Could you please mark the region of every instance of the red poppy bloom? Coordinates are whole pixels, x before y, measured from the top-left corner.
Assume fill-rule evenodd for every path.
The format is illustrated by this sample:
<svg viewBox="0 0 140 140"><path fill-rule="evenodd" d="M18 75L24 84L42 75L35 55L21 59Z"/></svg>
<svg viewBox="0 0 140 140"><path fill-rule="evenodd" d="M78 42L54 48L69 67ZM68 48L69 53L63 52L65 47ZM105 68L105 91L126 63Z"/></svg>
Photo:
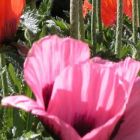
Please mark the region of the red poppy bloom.
<svg viewBox="0 0 140 140"><path fill-rule="evenodd" d="M90 4L88 0L84 0L83 7L83 16L85 17L87 15L88 11L92 10L92 4Z"/></svg>
<svg viewBox="0 0 140 140"><path fill-rule="evenodd" d="M4 0L0 0L0 43L2 43L4 41L9 40L14 36L17 29L17 24L18 24L21 13L25 4L25 0L7 0L9 1Z"/></svg>
<svg viewBox="0 0 140 140"><path fill-rule="evenodd" d="M105 26L113 26L111 25L115 24L116 20L117 10L117 4L116 0L101 0L101 14L102 22L103 22ZM124 14L131 18L132 16L132 0L123 0L123 10Z"/></svg>

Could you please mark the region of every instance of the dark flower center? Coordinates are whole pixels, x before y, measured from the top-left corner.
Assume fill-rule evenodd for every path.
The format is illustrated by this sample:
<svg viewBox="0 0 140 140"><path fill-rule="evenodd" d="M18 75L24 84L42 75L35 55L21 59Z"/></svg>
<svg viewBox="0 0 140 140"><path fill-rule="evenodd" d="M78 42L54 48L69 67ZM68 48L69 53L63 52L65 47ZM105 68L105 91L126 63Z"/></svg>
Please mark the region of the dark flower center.
<svg viewBox="0 0 140 140"><path fill-rule="evenodd" d="M45 110L47 110L48 106L52 93L54 83L53 83L49 85L47 85L47 86L43 88L43 95L45 106Z"/></svg>
<svg viewBox="0 0 140 140"><path fill-rule="evenodd" d="M72 125L73 127L78 133L81 137L83 136L89 132L93 129L95 128L95 121L92 117L92 120L89 116L88 118L87 115L81 115L83 116L80 115L78 116L76 116Z"/></svg>

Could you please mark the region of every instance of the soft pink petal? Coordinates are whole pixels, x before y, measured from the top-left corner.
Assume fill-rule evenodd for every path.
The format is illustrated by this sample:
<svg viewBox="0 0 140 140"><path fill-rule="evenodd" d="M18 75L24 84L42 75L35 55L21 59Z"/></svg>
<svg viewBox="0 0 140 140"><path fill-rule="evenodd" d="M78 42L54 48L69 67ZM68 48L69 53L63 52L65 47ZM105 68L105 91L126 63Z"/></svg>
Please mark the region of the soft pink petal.
<svg viewBox="0 0 140 140"><path fill-rule="evenodd" d="M40 119L47 128L48 126L50 130L51 129L52 132L61 140L81 140L80 136L77 133L72 127L56 116L51 115L44 111L44 114L42 110L42 115L39 114L39 117ZM35 109L33 113L36 114L38 113L38 110L35 111Z"/></svg>
<svg viewBox="0 0 140 140"><path fill-rule="evenodd" d="M135 68L136 65L135 60L134 60L129 57L124 60L126 61L120 61L119 63L115 62L112 62L108 60L103 59L99 57L96 57L92 59L92 62L99 64L97 65L102 65L102 67L106 68L107 67L111 67L109 68L113 67L117 67L118 69L118 73L121 77L122 76L125 74L126 81L130 81L128 80L130 79L134 76L130 73L133 73L136 69L135 70L136 66ZM131 64L131 71L127 71L128 67L130 67ZM124 70L124 72L122 72L122 71L122 66Z"/></svg>
<svg viewBox="0 0 140 140"><path fill-rule="evenodd" d="M80 140L80 138L79 136L72 127L67 124L58 118L58 117L50 115L44 110L38 106L38 104L33 100L25 96L19 95L21 96L12 96L4 97L1 102L2 105L5 106L12 106L18 108L19 108L28 112L31 112L32 114L37 115L42 122L53 131L54 131L56 135L57 135L63 140L67 140L68 137L69 139L70 140Z"/></svg>
<svg viewBox="0 0 140 140"><path fill-rule="evenodd" d="M32 110L37 109L41 109L37 103L38 102L36 102L33 100L25 96L21 95L17 96L12 96L4 97L1 102L2 105L5 106L12 106L18 108L19 108L28 112L32 112Z"/></svg>
<svg viewBox="0 0 140 140"><path fill-rule="evenodd" d="M56 36L48 36L34 43L28 55L24 65L24 74L25 79L33 91L36 97L37 101L40 106L44 107L44 101L43 96L49 96L51 95L46 95L47 93L52 91L48 91L50 87L53 83L55 79L64 68L69 65L77 64L81 62L85 61L90 58L88 45L80 41L75 40L70 38L63 38L63 39Z"/></svg>
<svg viewBox="0 0 140 140"><path fill-rule="evenodd" d="M100 64L92 62L87 62L83 64L72 67L69 66L65 71L58 76L54 84L53 93L47 111L48 113L58 117L67 123L73 126L77 121L82 120L79 123L87 125L93 124L93 131L84 136L84 140L88 139L89 140L97 140L102 139L106 140L110 136L113 129L125 110L125 106L127 102L134 81L140 67L139 63L129 58L122 62L113 64L108 66L106 62L104 65Z"/></svg>
<svg viewBox="0 0 140 140"><path fill-rule="evenodd" d="M124 115L124 120L115 139L116 140L140 140L140 78L139 78L135 81L134 85L130 98L130 99L127 106L126 111Z"/></svg>

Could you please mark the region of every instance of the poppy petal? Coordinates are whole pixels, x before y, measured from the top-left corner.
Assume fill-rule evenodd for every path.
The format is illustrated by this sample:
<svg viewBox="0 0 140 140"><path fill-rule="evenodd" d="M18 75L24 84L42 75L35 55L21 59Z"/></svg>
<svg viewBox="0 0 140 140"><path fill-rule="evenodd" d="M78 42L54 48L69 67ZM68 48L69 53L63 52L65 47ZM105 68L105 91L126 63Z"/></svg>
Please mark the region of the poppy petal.
<svg viewBox="0 0 140 140"><path fill-rule="evenodd" d="M56 116L51 115L46 112L44 112L44 115L43 112L39 113L43 115L41 115L39 117L42 122L43 122L44 126L46 126L48 131L50 131L54 137L55 139L66 140L81 140L81 138L77 133L70 125L66 123L62 120ZM33 112L34 114L38 114L38 110L34 110ZM49 127L49 130L48 129Z"/></svg>
<svg viewBox="0 0 140 140"><path fill-rule="evenodd" d="M37 115L42 122L46 124L44 125L50 126L50 129L55 132L56 135L57 133L57 137L59 137L64 140L68 140L67 139L69 136L69 140L80 140L80 138L77 133L73 130L73 128L55 116L49 115L46 111L39 107L39 105L33 100L25 96L19 95L21 96L14 96L4 97L1 102L2 105L5 106L12 106L18 108L19 108L28 112L30 112L35 115ZM62 131L61 132L61 133L58 132Z"/></svg>
<svg viewBox="0 0 140 140"><path fill-rule="evenodd" d="M4 97L1 102L3 106L12 106L18 108L19 108L28 112L32 112L32 110L37 109L41 109L37 103L33 100L25 96L21 95L17 96L12 96Z"/></svg>
<svg viewBox="0 0 140 140"><path fill-rule="evenodd" d="M87 14L89 10L90 12L92 10L92 6L91 2L90 4L88 0L84 0L82 8L83 10L83 15L84 19Z"/></svg>
<svg viewBox="0 0 140 140"><path fill-rule="evenodd" d="M115 0L101 0L101 18L103 23L106 27L113 26L116 22L117 16L116 18L117 14L117 1ZM131 18L132 16L132 0L123 0L123 13L127 16Z"/></svg>
<svg viewBox="0 0 140 140"><path fill-rule="evenodd" d="M132 18L132 0L123 0L123 9L125 14L130 18Z"/></svg>
<svg viewBox="0 0 140 140"><path fill-rule="evenodd" d="M56 36L48 36L34 43L28 55L24 65L24 77L26 81L29 85L34 93L36 98L39 105L44 108L44 102L48 101L44 101L44 97L48 99L51 95L53 84L55 80L55 79L59 74L66 66L75 64L88 60L90 56L88 45L80 41L74 40L76 39L66 38L60 38Z"/></svg>
<svg viewBox="0 0 140 140"><path fill-rule="evenodd" d="M4 42L3 41L11 39L14 35L17 29L17 25L22 12L25 5L25 0L9 0L8 2L4 0L0 0L0 10L1 8L0 17L0 43Z"/></svg>
<svg viewBox="0 0 140 140"><path fill-rule="evenodd" d="M140 138L140 115L139 117L140 111L140 78L138 78L135 82L133 88L129 101L127 106L126 111L124 115L124 120L121 126L115 139L115 140L119 140L123 138L123 140L139 140Z"/></svg>
<svg viewBox="0 0 140 140"><path fill-rule="evenodd" d="M116 21L116 17L117 5L116 0L101 0L101 17L102 21L106 27L114 25Z"/></svg>
<svg viewBox="0 0 140 140"><path fill-rule="evenodd" d="M113 130L117 122L121 117L125 109L125 106L129 97L132 86L136 76L140 67L140 63L129 58L127 58L124 62L114 63L111 65L107 63L103 64L91 62L89 62L71 67L71 66L67 67L57 78L54 84L53 93L50 100L47 112L52 115L56 116L75 128L79 135L87 139L91 140L95 139L97 140L101 138L107 139ZM86 130L84 127L82 130L82 126L86 126Z"/></svg>

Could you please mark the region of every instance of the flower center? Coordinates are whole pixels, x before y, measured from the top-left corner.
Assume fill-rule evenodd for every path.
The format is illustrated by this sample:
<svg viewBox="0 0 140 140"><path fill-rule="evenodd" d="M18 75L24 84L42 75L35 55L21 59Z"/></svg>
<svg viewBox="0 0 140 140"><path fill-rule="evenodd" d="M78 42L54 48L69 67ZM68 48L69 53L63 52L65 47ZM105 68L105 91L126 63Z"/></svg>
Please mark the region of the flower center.
<svg viewBox="0 0 140 140"><path fill-rule="evenodd" d="M45 110L47 110L48 106L51 96L53 88L54 83L51 84L46 86L43 90L43 95L45 106Z"/></svg>
<svg viewBox="0 0 140 140"><path fill-rule="evenodd" d="M73 127L78 133L81 137L88 133L89 132L93 129L95 128L95 121L92 117L92 120L89 116L88 118L87 115L81 115L83 116L80 115L78 116L76 116L74 120L72 127L73 125Z"/></svg>

